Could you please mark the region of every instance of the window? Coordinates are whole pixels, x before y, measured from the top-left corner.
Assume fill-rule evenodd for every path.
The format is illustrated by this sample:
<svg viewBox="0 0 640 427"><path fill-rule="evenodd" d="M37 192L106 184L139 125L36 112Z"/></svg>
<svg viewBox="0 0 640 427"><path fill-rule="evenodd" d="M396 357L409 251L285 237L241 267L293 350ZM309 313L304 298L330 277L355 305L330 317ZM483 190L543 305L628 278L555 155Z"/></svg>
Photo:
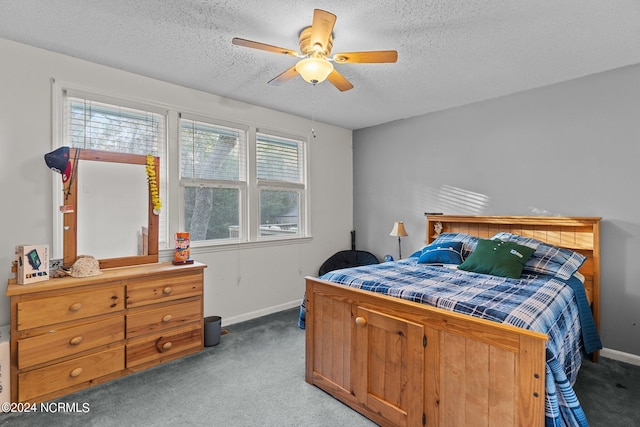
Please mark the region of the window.
<svg viewBox="0 0 640 427"><path fill-rule="evenodd" d="M208 119L188 117L184 115L180 118L180 180L183 205L182 211L184 229L189 232L192 242L204 241L222 243L229 241L251 241L297 237L303 237L302 221L306 187L304 141L254 131L239 125L216 123ZM248 161L250 152L254 157L253 161Z"/></svg>
<svg viewBox="0 0 640 427"><path fill-rule="evenodd" d="M166 133L167 111L156 107L120 100L72 89L62 88L62 111L61 144L75 148L88 149L143 155L151 154L160 158L160 196L163 201L167 200L167 190ZM167 209L162 209L159 219L159 248L167 247L168 235Z"/></svg>
<svg viewBox="0 0 640 427"><path fill-rule="evenodd" d="M183 207L184 229L189 232L191 241L246 240L246 231L242 224L246 223L244 210L246 194L246 129L216 125L184 117L180 119L180 181L183 192Z"/></svg>
<svg viewBox="0 0 640 427"><path fill-rule="evenodd" d="M256 171L260 210L259 219L259 237L266 237L303 236L302 223L305 191L305 168L304 144L302 141L275 136L258 132L256 138Z"/></svg>
<svg viewBox="0 0 640 427"><path fill-rule="evenodd" d="M194 247L235 243L245 243L307 237L306 210L307 197L306 138L278 130L259 129L247 123L233 123L193 113L180 113L176 108L95 93L54 82L54 116L56 145L137 154L151 154L160 157L160 195L163 203L159 223L159 249L173 248L173 234L178 231L188 231ZM54 229L61 229L59 215L55 216ZM54 245L61 248L61 233ZM54 210L63 203L56 199Z"/></svg>

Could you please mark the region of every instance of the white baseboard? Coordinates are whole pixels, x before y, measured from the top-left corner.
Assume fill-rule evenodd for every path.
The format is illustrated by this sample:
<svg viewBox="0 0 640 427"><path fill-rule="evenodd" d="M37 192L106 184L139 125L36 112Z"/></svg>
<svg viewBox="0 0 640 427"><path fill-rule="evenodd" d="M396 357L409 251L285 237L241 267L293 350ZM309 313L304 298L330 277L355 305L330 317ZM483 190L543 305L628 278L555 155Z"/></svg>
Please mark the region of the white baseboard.
<svg viewBox="0 0 640 427"><path fill-rule="evenodd" d="M244 313L240 315L234 316L227 318L223 318L221 322L222 326L226 326L245 321L281 311L296 307L299 307L301 303L301 299L297 299L297 300L286 303L281 304L252 312Z"/></svg>
<svg viewBox="0 0 640 427"><path fill-rule="evenodd" d="M631 364L633 365L640 366L640 356L611 349L604 348L599 352L600 356Z"/></svg>

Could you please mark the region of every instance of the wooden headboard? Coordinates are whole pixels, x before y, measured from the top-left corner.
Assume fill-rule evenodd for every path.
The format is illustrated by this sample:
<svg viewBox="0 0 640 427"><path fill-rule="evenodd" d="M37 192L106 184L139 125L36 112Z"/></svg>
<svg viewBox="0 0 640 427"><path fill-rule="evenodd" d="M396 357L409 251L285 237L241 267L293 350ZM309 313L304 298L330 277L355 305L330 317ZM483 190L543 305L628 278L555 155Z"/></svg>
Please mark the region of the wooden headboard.
<svg viewBox="0 0 640 427"><path fill-rule="evenodd" d="M425 214L427 222L426 227L426 240L427 244L432 242L440 232L453 232L470 234L482 238L490 238L498 232L503 231L533 238L560 247L567 248L584 255L587 259L579 270L585 277L584 284L588 300L591 304L596 325L599 330L600 294L600 217L556 217L534 216L475 216L453 215L435 215Z"/></svg>

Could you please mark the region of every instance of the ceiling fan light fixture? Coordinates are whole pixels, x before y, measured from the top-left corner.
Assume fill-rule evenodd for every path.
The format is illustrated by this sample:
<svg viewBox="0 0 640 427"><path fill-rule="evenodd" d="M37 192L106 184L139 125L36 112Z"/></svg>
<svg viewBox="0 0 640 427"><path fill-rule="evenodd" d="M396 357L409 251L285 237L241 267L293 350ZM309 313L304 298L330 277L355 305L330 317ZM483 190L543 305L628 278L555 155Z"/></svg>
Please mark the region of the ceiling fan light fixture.
<svg viewBox="0 0 640 427"><path fill-rule="evenodd" d="M316 84L324 81L334 69L333 64L325 59L317 57L310 57L301 60L296 64L295 69L302 77L306 81L313 84Z"/></svg>
<svg viewBox="0 0 640 427"><path fill-rule="evenodd" d="M334 67L333 62L342 63L393 63L397 61L397 52L393 50L347 52L335 54L331 60L331 56L333 45L333 30L337 16L331 13L320 9L314 9L312 25L304 28L299 34L299 53L292 50L236 37L232 39L232 44L294 57L303 58L283 72L267 82L268 84L277 86L300 75L304 80L314 85L327 79L337 89L342 92L352 89L354 86Z"/></svg>

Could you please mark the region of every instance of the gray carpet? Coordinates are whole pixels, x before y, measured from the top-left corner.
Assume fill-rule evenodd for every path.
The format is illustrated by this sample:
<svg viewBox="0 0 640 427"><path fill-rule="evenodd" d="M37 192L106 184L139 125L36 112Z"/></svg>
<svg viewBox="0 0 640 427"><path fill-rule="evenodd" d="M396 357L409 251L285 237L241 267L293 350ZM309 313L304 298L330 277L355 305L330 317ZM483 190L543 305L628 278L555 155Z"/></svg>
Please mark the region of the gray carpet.
<svg viewBox="0 0 640 427"><path fill-rule="evenodd" d="M82 405L88 404L88 413L29 413L0 415L0 426L169 426L180 425L225 427L242 426L370 426L374 424L320 390L304 382L304 332L296 327L297 308L228 327L230 334L223 336L219 345L205 348L203 352L61 398L57 402ZM637 408L640 400L640 368L601 357L601 363L595 364L585 361L576 384L576 390L592 426L640 426L640 413Z"/></svg>
<svg viewBox="0 0 640 427"><path fill-rule="evenodd" d="M574 388L591 427L608 427L612 426L621 427L640 427L640 367L610 359L600 357L597 364L590 361L584 361L578 375Z"/></svg>

